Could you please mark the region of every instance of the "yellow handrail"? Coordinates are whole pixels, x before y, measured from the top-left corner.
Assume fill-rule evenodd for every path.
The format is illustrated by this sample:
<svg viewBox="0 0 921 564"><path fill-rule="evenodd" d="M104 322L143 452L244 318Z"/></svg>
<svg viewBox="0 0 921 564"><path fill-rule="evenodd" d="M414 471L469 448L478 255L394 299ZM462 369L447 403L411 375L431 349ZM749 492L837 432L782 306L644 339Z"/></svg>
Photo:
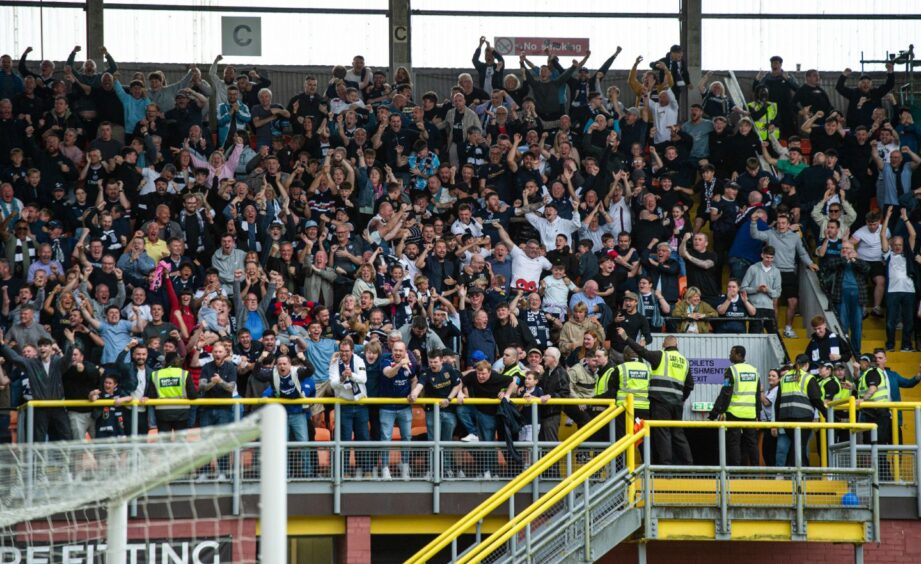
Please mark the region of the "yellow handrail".
<svg viewBox="0 0 921 564"><path fill-rule="evenodd" d="M538 516L549 510L550 508L625 451L629 454L637 443L649 434L649 428L645 427L633 435L626 435L583 466L566 480L562 481L519 514L506 523L482 542L458 560L458 564L465 564L469 562L479 562L520 531ZM628 469L631 475L635 470L628 462Z"/></svg>
<svg viewBox="0 0 921 564"><path fill-rule="evenodd" d="M436 398L419 398L412 402L405 398L365 398L358 400L347 400L333 397L292 399L268 398L235 398L213 399L149 399L145 401L135 400L119 404L125 406L137 405L150 406L219 406L279 404L285 405L314 404L373 405L410 405L437 404L444 400ZM533 404L562 406L571 405L589 405L606 407L615 404L614 399L579 398L551 398L543 403L539 399L509 398L510 402L517 405L529 405ZM115 400L31 400L24 405L36 408L100 407L115 405ZM489 398L465 398L462 404L467 405L497 405L502 400ZM450 403L456 405L462 405L454 398Z"/></svg>
<svg viewBox="0 0 921 564"><path fill-rule="evenodd" d="M625 411L623 406L617 407L612 405L594 417L590 422L533 464L465 516L459 520L407 560L408 563L422 563L432 558L465 531L490 514L500 505L545 471L555 464L582 442L608 424L612 419ZM628 395L628 404L633 400Z"/></svg>
<svg viewBox="0 0 921 564"><path fill-rule="evenodd" d="M643 426L652 427L661 427L670 428L674 427L689 428L717 428L722 427L731 428L770 429L774 428L781 429L801 428L814 430L819 429L825 430L832 429L848 429L858 431L870 431L878 426L874 423L830 423L808 422L766 422L744 421L692 421L670 420L645 420Z"/></svg>

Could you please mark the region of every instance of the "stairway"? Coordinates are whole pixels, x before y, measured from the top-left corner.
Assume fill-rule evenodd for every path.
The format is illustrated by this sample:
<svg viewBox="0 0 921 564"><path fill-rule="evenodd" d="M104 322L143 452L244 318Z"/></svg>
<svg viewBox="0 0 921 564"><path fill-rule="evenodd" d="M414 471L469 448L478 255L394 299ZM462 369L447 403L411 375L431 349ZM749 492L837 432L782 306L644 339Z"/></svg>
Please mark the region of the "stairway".
<svg viewBox="0 0 921 564"><path fill-rule="evenodd" d="M871 315L864 320L863 325L861 351L854 351L855 355L871 352L876 348L885 348L885 318L875 318ZM887 367L906 378L911 378L918 373L921 362L921 352L901 352L897 350L893 352L887 352ZM794 331L799 335L797 339L782 338L790 356L793 357L805 351L809 341L804 325L808 323L808 320L802 320L798 314L793 323ZM913 422L911 417L905 417L902 428L903 438L899 441L903 444L915 441L915 431ZM921 384L911 388L901 388L902 401L921 401ZM901 331L896 334L897 340L896 345L900 346ZM786 308L781 308L781 320Z"/></svg>

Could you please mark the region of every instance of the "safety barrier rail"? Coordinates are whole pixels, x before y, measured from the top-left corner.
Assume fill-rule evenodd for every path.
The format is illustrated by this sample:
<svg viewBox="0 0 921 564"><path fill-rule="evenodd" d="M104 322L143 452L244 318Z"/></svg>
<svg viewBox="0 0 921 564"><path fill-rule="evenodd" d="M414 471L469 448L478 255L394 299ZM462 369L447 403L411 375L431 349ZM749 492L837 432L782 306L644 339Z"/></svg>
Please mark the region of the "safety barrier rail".
<svg viewBox="0 0 921 564"><path fill-rule="evenodd" d="M455 523L410 558L407 562L425 562L451 544L452 560L457 558L458 550L457 542L460 535L472 528L476 527L478 541L479 539L479 525L483 520L503 503L508 502L510 514L514 514L514 494L521 490L528 484L538 480L540 475L562 459L567 453L612 421L618 415L625 411L624 407L610 406L594 418L572 436L535 463L516 478L510 481L500 490L491 496L466 516ZM633 398L629 395L626 407L626 413L633 413Z"/></svg>
<svg viewBox="0 0 921 564"><path fill-rule="evenodd" d="M591 521L588 498L591 486L585 483L603 468L618 468L612 463L619 454L626 454L620 474L609 470L608 476L618 480L626 480L626 500L632 503L636 498L636 486L633 480L636 470L634 445L644 438L644 461L652 460L650 430L656 428L711 428L719 430L720 466L715 468L699 467L651 467L661 472L680 470L691 476L710 471L714 474L714 488L709 497L718 496L717 506L720 510L717 533L728 535L730 499L729 486L730 476L735 474L756 473L775 475L789 475L791 479L790 509L794 511L794 532L805 537L808 483L813 475L821 480L828 476L848 476L853 484L863 480L856 506L867 508L874 519L874 531L878 531L878 499L875 484L876 475L873 469L808 469L802 463L804 450L800 430L846 430L851 432L864 431L875 435L876 426L870 423L728 422L649 421L636 433L628 425L627 434L579 469L570 477L553 488L521 513L515 516L489 539L480 543L479 535L471 550L458 556L452 549L452 562L478 562L496 549L508 543L505 553L516 562L517 535L524 528L528 557L533 556L530 524L540 517L542 527L556 534L562 529L555 526L548 529L547 513L564 497L583 486L583 517L589 526ZM729 468L726 462L726 433L728 429L793 429L795 467L768 470L761 468ZM446 544L433 542L415 554L409 562L423 562L435 557ZM480 510L469 514L454 526L463 530L486 515ZM647 469L644 473L642 500L652 500L652 476ZM590 560L590 532L585 532L586 559ZM625 502L617 509L622 511L631 506ZM650 512L652 503L645 503L645 511ZM845 501L840 495L837 502L842 505ZM731 504L740 504L737 497ZM545 539L539 546L551 542ZM520 476L515 482L526 480ZM689 504L694 505L694 500L690 497ZM711 499L706 505L714 505Z"/></svg>

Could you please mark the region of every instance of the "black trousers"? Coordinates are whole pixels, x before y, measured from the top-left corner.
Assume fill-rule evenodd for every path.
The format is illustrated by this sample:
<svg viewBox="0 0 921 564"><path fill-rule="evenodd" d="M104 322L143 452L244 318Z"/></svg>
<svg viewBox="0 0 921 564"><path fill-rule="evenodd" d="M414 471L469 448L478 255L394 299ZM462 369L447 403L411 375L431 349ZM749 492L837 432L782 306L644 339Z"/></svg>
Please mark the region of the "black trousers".
<svg viewBox="0 0 921 564"><path fill-rule="evenodd" d="M759 466L758 445L758 438L757 429L745 429L731 428L726 430L726 461L729 466ZM727 413L726 417L728 421L753 421L751 420L741 419Z"/></svg>
<svg viewBox="0 0 921 564"><path fill-rule="evenodd" d="M770 430L761 430L761 441L762 439L761 451L764 461L764 466L771 467L775 466L776 457L777 437L773 436Z"/></svg>
<svg viewBox="0 0 921 564"><path fill-rule="evenodd" d="M538 434L538 441L551 441L555 442L559 441L559 430L561 418L560 412L552 415L548 415L540 419L540 428Z"/></svg>
<svg viewBox="0 0 921 564"><path fill-rule="evenodd" d="M653 464L662 465L693 465L693 459L689 444L682 428L671 428L655 427L651 431L653 458ZM683 419L684 404L673 405L652 399L650 407L650 420L668 420L679 421Z"/></svg>
<svg viewBox="0 0 921 564"><path fill-rule="evenodd" d="M66 441L72 439L70 423L66 410L63 408L38 408L33 410L35 420L34 423L34 433L33 438L36 443L48 441Z"/></svg>

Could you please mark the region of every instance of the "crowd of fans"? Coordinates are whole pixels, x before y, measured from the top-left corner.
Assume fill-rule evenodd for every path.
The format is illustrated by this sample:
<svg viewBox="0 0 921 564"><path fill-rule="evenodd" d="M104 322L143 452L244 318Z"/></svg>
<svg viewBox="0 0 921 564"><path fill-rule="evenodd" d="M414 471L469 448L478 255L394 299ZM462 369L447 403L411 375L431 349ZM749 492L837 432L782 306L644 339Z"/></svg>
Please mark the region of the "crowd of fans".
<svg viewBox="0 0 921 564"><path fill-rule="evenodd" d="M373 70L358 55L326 84L306 75L302 92L287 101L274 99L266 73L213 64L206 74L193 65L179 81L169 85L161 72L125 74L104 47L105 70L89 59L78 66L76 46L61 70L44 60L36 71L23 52L16 72L9 54L0 58L0 281L3 371L0 382L12 407L30 399L298 397L491 398L621 397L625 384L610 372L625 363L671 362L671 353L647 350L654 332L707 333L781 332L791 339L799 295L798 268L816 270L847 334L830 335L821 319L802 368L828 379L838 364L860 357L862 318L886 316L886 349L914 350L921 338L918 316L921 133L893 95L893 68L883 84L845 69L835 87L847 104L835 108L813 69L797 79L778 57L754 80L752 102L739 105L708 72L696 86L703 99L684 115L678 103L694 91L680 45L647 66L636 56L625 93L610 83L609 68L621 49L591 71L586 57L567 66L555 56L507 61L482 37L473 55L474 72L460 74L451 92L418 92L407 69ZM38 440L118 435L129 431L125 414L117 407L36 410L35 433ZM404 441L411 437L412 411L407 405L347 405L340 414L342 439L391 440L396 425ZM496 405L441 409L441 439L492 440L497 434ZM231 408L142 408L138 432L223 424L233 419ZM331 422L323 407L288 406L291 439L306 440ZM583 426L594 411L543 405L539 439L556 440L561 416ZM758 406L772 405L759 389Z"/></svg>

